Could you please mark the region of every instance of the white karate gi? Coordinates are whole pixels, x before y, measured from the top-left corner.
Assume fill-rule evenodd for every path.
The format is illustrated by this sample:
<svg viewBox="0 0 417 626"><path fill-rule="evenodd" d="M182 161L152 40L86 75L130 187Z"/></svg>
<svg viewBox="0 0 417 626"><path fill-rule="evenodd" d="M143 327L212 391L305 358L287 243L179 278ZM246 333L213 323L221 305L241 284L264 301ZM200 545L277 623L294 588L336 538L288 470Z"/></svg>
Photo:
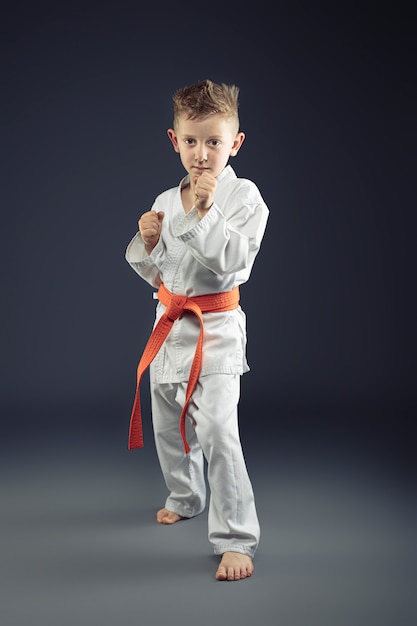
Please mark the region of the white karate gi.
<svg viewBox="0 0 417 626"><path fill-rule="evenodd" d="M199 381L188 407L187 439L191 449L189 455L185 455L179 428L179 418L184 401L188 377L200 329L198 319L192 314L185 313L177 320L150 368L152 411L156 447L165 481L170 492L165 507L185 517L191 517L203 512L206 497L203 470L203 453L208 463L207 476L211 492L209 512L209 539L217 555L231 550L253 556L259 541L259 527L253 494L239 440L237 411L240 386L240 375L249 370L246 358L246 326L245 315L240 306L236 310L204 314L203 362ZM140 276L157 289L162 282L172 294L190 297L228 291L248 279L265 230L269 211L256 186L250 180L238 178L229 164L218 177L213 206L200 221L195 207L185 214L181 198L181 188L190 182L187 175L178 187L167 190L156 198L152 210L165 212L160 239L149 256L140 235L136 234L127 247L126 260ZM164 304L157 302L155 325L165 310Z"/></svg>

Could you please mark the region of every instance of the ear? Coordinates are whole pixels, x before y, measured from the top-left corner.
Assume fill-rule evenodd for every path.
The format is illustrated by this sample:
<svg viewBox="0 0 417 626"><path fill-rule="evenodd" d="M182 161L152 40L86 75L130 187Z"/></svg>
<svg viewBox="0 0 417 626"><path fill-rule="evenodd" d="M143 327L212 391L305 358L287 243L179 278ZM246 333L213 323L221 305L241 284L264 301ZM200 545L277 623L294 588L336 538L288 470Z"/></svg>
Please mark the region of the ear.
<svg viewBox="0 0 417 626"><path fill-rule="evenodd" d="M178 139L174 130L174 129L169 128L167 131L168 136L172 143L175 151L178 153L179 153Z"/></svg>
<svg viewBox="0 0 417 626"><path fill-rule="evenodd" d="M242 132L238 132L234 140L233 145L230 152L230 156L236 156L245 138L245 134Z"/></svg>

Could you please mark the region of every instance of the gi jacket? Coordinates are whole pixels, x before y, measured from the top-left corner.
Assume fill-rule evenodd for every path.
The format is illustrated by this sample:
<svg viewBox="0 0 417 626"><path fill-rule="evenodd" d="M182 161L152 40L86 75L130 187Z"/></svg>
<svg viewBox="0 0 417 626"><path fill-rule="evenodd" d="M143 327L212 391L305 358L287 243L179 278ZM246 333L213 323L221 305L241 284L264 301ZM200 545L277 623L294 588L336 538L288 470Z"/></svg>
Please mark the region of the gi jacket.
<svg viewBox="0 0 417 626"><path fill-rule="evenodd" d="M195 207L185 214L181 198L181 189L189 183L189 176L185 177L176 188L169 189L158 196L151 209L165 212L160 239L151 254L147 255L141 236L138 232L127 246L126 259L135 271L153 287L158 288L162 282L172 294L190 297L228 291L248 280L265 231L269 211L256 185L249 180L238 178L229 164L218 177L213 206L200 221ZM200 376L216 373L241 374L249 370L246 355L246 321L244 311L240 308L231 311L204 314L204 328L203 361ZM159 383L187 381L200 329L196 317L186 313L177 320L150 368L151 381ZM156 310L155 325L166 308L159 301Z"/></svg>

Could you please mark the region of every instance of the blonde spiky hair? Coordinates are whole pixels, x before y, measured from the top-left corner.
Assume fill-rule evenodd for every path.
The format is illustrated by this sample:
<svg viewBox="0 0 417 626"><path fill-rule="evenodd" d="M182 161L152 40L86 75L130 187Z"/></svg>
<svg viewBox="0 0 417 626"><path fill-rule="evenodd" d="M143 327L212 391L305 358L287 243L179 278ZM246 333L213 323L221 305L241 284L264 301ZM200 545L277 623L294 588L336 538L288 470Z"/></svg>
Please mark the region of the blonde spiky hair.
<svg viewBox="0 0 417 626"><path fill-rule="evenodd" d="M181 117L188 119L204 119L213 114L221 114L228 118L234 119L236 123L236 133L239 129L238 100L239 88L235 85L219 84L215 83L210 80L204 80L189 86L184 87L176 91L173 96L174 110L174 128L176 128Z"/></svg>

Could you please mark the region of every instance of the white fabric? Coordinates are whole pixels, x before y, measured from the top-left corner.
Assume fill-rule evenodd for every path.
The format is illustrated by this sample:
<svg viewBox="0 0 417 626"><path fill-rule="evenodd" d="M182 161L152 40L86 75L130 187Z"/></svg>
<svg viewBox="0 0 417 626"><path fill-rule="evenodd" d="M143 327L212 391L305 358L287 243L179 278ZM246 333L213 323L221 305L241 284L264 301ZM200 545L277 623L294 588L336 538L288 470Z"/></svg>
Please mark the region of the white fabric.
<svg viewBox="0 0 417 626"><path fill-rule="evenodd" d="M181 187L188 183L188 177L184 178L180 185L161 194L155 201L152 210L165 212L161 238L149 257L139 233L132 240L127 247L126 260L140 276L156 288L163 282L169 291L177 295L195 296L228 291L248 280L267 222L268 210L256 186L251 181L237 178L231 166L227 166L218 178L214 205L201 221L194 207L186 215L181 200ZM246 317L240 307L234 311L204 314L204 344L201 376L213 373L242 374L250 370L246 358ZM151 377L154 382L178 382L187 380L199 332L199 322L193 314L185 314L177 321L151 367ZM158 302L155 324L166 308Z"/></svg>
<svg viewBox="0 0 417 626"><path fill-rule="evenodd" d="M151 384L152 412L156 447L163 475L170 494L165 503L166 508L184 517L192 517L202 512L206 503L203 453L208 462L207 476L210 489L210 500L208 522L208 537L216 554L233 551L253 556L259 543L260 530L253 493L239 439L237 412L240 379L239 375L211 375L200 381L195 390L188 411L187 437L190 448L190 454L185 456L178 426L179 415L185 400L186 383L168 384Z"/></svg>
<svg viewBox="0 0 417 626"><path fill-rule="evenodd" d="M259 541L259 526L251 484L247 472L239 438L237 412L239 397L240 375L249 370L246 358L246 325L245 314L240 307L232 311L204 314L203 362L199 382L192 396L187 415L187 439L191 449L190 454L185 455L179 429L179 417L185 401L186 385L200 329L198 319L187 312L177 320L150 368L152 411L156 445L162 471L170 494L166 503L167 508L185 517L193 517L204 509L206 497L203 469L203 453L208 462L208 479L211 491L209 513L209 538L217 555L229 550L253 556ZM163 282L171 293L189 297L229 291L235 286L245 283L248 279L266 227L268 210L256 186L249 180L237 178L232 168L228 165L219 176L213 206L201 221L194 207L186 214L181 201L181 188L189 182L186 176L178 187L166 191L156 198L152 210L165 212L160 240L148 257L139 232L127 246L126 259L136 272L156 289ZM166 308L158 301L155 324Z"/></svg>

